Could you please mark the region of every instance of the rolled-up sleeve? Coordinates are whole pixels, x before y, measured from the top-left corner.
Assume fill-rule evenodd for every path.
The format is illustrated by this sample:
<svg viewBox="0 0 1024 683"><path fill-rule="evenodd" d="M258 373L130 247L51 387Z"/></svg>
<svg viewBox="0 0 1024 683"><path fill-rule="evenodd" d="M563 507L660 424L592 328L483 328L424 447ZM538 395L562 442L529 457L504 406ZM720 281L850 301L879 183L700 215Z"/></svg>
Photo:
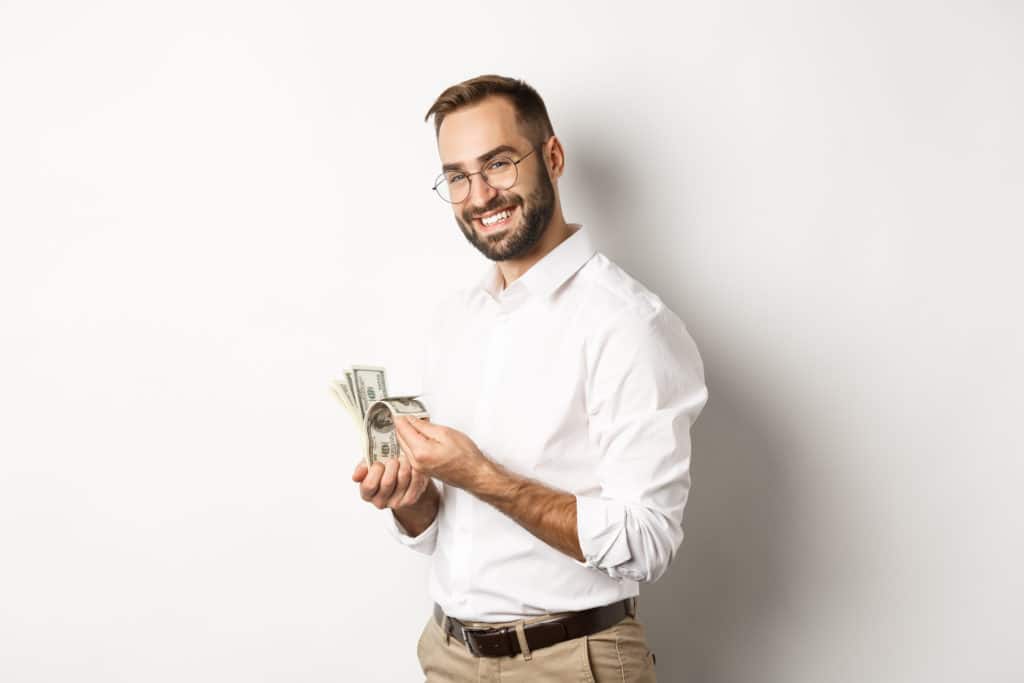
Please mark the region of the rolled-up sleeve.
<svg viewBox="0 0 1024 683"><path fill-rule="evenodd" d="M440 509L430 525L417 536L411 536L398 520L389 508L386 515L389 519L387 526L389 533L403 545L425 555L433 555L436 546L438 527L438 520L440 516Z"/></svg>
<svg viewBox="0 0 1024 683"><path fill-rule="evenodd" d="M586 565L619 580L654 582L666 572L683 538L683 513L690 487L691 427L708 400L703 367L696 345L678 316L659 302L621 313L588 341L586 389L590 442L595 448L600 491L592 495L577 495L577 530Z"/></svg>

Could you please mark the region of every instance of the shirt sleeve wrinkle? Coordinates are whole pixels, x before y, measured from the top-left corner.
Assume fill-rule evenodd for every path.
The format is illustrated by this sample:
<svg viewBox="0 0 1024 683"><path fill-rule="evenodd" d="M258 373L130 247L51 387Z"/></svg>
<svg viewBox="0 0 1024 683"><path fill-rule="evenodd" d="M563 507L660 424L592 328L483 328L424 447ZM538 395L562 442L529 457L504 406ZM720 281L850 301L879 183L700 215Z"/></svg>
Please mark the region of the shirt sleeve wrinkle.
<svg viewBox="0 0 1024 683"><path fill-rule="evenodd" d="M394 515L392 511L388 510L387 515L391 521L388 527L389 533L403 545L425 555L432 555L436 546L439 513L432 522L423 532L416 536L411 536Z"/></svg>
<svg viewBox="0 0 1024 683"><path fill-rule="evenodd" d="M391 510L387 510L387 516L390 520L386 527L389 533L401 544L425 555L432 555L436 548L439 520L442 514L441 507L443 503L443 486L434 478L434 483L438 486L441 496L437 513L429 526L417 536L411 536Z"/></svg>
<svg viewBox="0 0 1024 683"><path fill-rule="evenodd" d="M588 361L588 402L591 441L597 452L600 495L577 495L578 534L586 565L602 571L615 580L655 581L665 573L683 537L682 518L690 484L690 428L708 399L698 350L680 320L665 307L652 310L630 310L612 322L596 340Z"/></svg>

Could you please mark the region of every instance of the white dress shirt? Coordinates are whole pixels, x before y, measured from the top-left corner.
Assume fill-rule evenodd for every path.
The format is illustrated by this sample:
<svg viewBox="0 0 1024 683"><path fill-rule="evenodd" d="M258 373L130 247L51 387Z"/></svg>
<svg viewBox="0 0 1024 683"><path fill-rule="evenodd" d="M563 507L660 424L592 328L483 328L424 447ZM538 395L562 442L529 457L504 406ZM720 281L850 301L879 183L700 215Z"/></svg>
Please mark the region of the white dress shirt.
<svg viewBox="0 0 1024 683"><path fill-rule="evenodd" d="M422 397L434 423L459 429L473 439L484 455L520 475L575 495L578 535L585 562L580 562L546 544L500 511L463 490L441 484L441 502L436 520L418 536L410 537L389 511L389 529L401 543L433 557L428 588L433 599L453 618L478 621L507 621L545 613L582 610L638 595L638 582L654 581L664 574L683 538L682 521L690 484L690 428L707 401L702 361L683 323L660 299L598 251L581 225L571 224L576 231L505 289L498 267L492 263L479 283L444 300L437 308L425 349Z"/></svg>

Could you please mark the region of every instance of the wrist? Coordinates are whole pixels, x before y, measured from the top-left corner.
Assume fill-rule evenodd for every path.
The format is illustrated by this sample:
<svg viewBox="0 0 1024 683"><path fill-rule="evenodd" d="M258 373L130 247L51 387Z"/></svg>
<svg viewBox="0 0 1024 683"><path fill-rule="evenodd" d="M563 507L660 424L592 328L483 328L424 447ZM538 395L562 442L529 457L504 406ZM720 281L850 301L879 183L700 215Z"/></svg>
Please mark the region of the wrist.
<svg viewBox="0 0 1024 683"><path fill-rule="evenodd" d="M414 503L406 506L391 509L392 513L402 526L413 536L417 536L432 524L438 512L440 500L440 495L434 483L430 481L420 498Z"/></svg>

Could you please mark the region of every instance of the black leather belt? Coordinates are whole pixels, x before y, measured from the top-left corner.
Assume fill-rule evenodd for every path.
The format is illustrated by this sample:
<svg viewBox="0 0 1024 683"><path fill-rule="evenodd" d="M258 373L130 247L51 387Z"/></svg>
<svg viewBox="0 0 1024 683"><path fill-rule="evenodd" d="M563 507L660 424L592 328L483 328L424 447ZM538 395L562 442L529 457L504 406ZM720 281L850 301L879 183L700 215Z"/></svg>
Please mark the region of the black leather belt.
<svg viewBox="0 0 1024 683"><path fill-rule="evenodd" d="M635 598L628 598L619 602L573 613L552 619L525 625L524 632L528 646L531 651L550 646L568 640L599 632L616 624L627 616L635 615ZM461 621L449 616L446 622L440 605L434 604L434 618L447 634L464 644L474 656L494 657L515 656L521 652L515 626L491 628L469 628Z"/></svg>

